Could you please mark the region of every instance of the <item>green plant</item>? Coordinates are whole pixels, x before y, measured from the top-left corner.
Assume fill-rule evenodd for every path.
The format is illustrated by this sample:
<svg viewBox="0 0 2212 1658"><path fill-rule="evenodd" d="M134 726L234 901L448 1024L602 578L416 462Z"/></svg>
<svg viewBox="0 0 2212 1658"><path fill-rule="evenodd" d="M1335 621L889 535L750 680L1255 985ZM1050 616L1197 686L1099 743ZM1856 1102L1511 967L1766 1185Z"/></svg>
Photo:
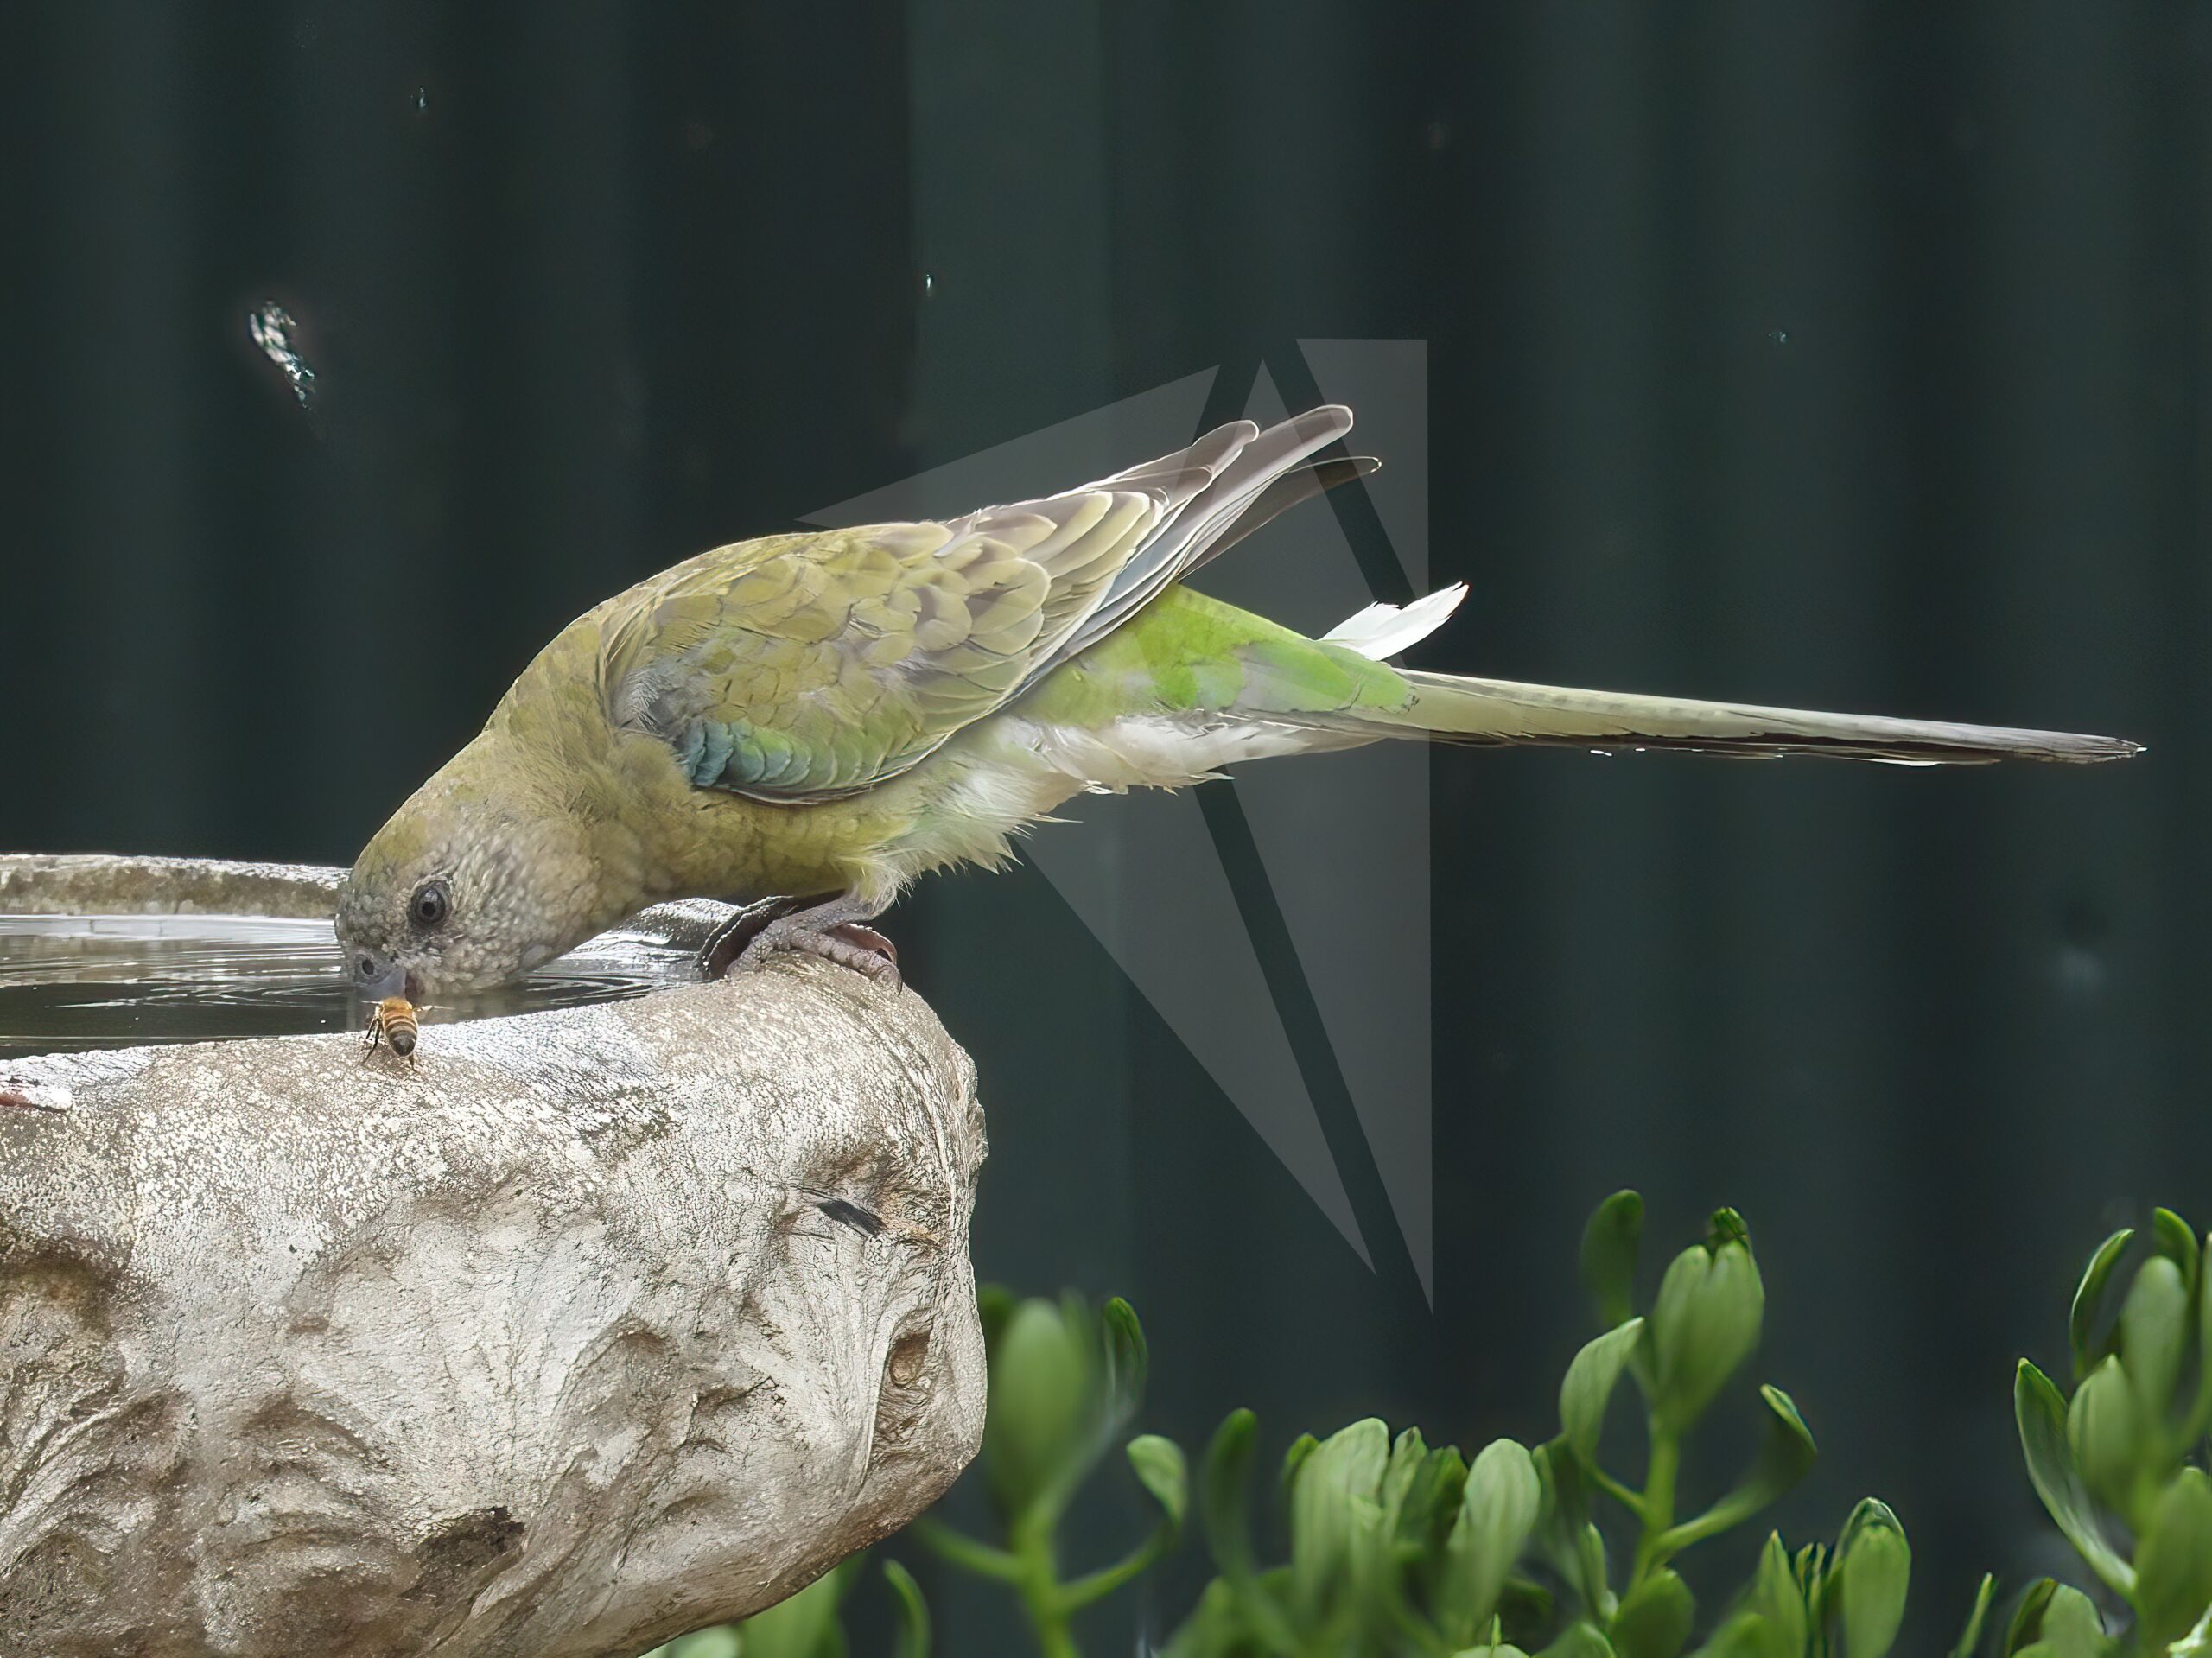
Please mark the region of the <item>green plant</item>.
<svg viewBox="0 0 2212 1658"><path fill-rule="evenodd" d="M1466 1464L1453 1449L1430 1450L1411 1429L1392 1442L1379 1420L1357 1424L1318 1445L1300 1440L1285 1463L1289 1565L1255 1571L1246 1493L1254 1425L1248 1413L1232 1416L1215 1439L1201 1475L1201 1517L1220 1574L1166 1650L1169 1658L1323 1658L1519 1652L1532 1645L1564 1658L1674 1658L1691 1643L1698 1604L1675 1563L1693 1546L1748 1521L1802 1478L1815 1458L1815 1444L1789 1395L1770 1386L1759 1390L1764 1441L1749 1470L1727 1494L1693 1515L1676 1513L1684 1455L1694 1428L1756 1350L1764 1321L1764 1290L1741 1218L1727 1210L1669 1267L1648 1314L1633 1310L1643 1204L1626 1191L1602 1204L1585 1231L1581 1267L1603 1330L1574 1356L1560 1390L1560 1432L1535 1450L1501 1439ZM1878 1658L1891 1647L1903 1611L1910 1552L1894 1515L1871 1499L1855 1510L1835 1547L1789 1551L1772 1535L1756 1573L1700 1650L1721 1658L1817 1655ZM1640 1480L1631 1485L1599 1458L1606 1413L1625 1375L1643 1398L1645 1446ZM1619 1511L1634 1541L1624 1574L1616 1572L1594 1503L1602 1497Z"/></svg>
<svg viewBox="0 0 2212 1658"><path fill-rule="evenodd" d="M1172 1550L1179 1538L1187 1503L1187 1465L1179 1446L1156 1436L1139 1436L1124 1447L1128 1465L1160 1510L1153 1531L1118 1561L1072 1579L1063 1578L1057 1534L1068 1507L1136 1411L1147 1371L1147 1352L1141 1326L1126 1302L1115 1299L1096 1313L1078 1298L1017 1302L1004 1291L991 1289L980 1298L990 1385L980 1465L1001 1524L1002 1540L985 1542L927 1515L911 1529L916 1540L960 1569L1006 1584L1017 1593L1044 1658L1070 1658L1077 1652L1070 1625L1075 1615L1130 1581Z"/></svg>
<svg viewBox="0 0 2212 1658"><path fill-rule="evenodd" d="M2053 1520L2096 1577L2133 1610L2133 1627L2125 1636L2107 1636L2088 1597L2046 1579L2031 1588L2008 1633L2003 1652L2043 1658L2088 1658L2102 1654L2212 1654L2212 1483L2199 1464L2212 1423L2212 1239L2202 1244L2179 1215L2159 1209L2116 1317L2104 1318L2108 1293L2135 1234L2115 1232L2092 1255L2074 1299L2069 1322L2071 1397L2025 1358L2016 1373L2015 1411L2030 1478Z"/></svg>
<svg viewBox="0 0 2212 1658"><path fill-rule="evenodd" d="M1118 1299L1095 1311L1077 1297L1019 1301L1003 1289L986 1287L978 1298L989 1374L985 1430L976 1471L988 1487L1001 1532L995 1540L974 1537L931 1515L916 1521L905 1534L961 1571L1007 1585L1019 1598L1040 1653L1050 1658L1075 1658L1072 1619L1165 1557L1179 1541L1187 1505L1186 1462L1179 1446L1155 1436L1137 1436L1123 1447L1128 1466L1160 1510L1152 1531L1117 1562L1070 1578L1062 1575L1058 1529L1071 1503L1119 1438L1141 1400L1147 1369L1147 1344L1134 1312ZM847 1649L836 1615L856 1563L849 1560L808 1589L744 1623L700 1631L646 1654L644 1658L842 1658ZM883 1568L900 1618L896 1658L928 1658L931 1622L919 1588L904 1566L891 1560Z"/></svg>
<svg viewBox="0 0 2212 1658"><path fill-rule="evenodd" d="M1274 1526L1255 1519L1257 1419L1236 1411L1214 1435L1199 1469L1196 1505L1216 1572L1160 1658L1884 1658L1897 1640L1910 1585L1912 1552L1896 1515L1871 1497L1853 1509L1834 1542L1792 1547L1770 1532L1747 1583L1700 1602L1684 1571L1700 1544L1752 1521L1806 1476L1817 1453L1790 1396L1769 1384L1755 1393L1760 1445L1743 1474L1716 1500L1685 1513L1683 1474L1698 1431L1751 1361L1765 1322L1765 1290L1743 1220L1726 1209L1667 1266L1647 1311L1637 1311L1643 1202L1624 1191L1601 1204L1584 1232L1580 1261L1599 1331L1573 1356L1559 1390L1559 1432L1534 1448L1499 1439L1472 1458L1372 1420L1291 1444L1276 1477ZM2212 1483L2200 1465L2212 1425L2212 1242L2159 1210L2114 1315L2105 1305L2135 1236L2118 1232L2093 1255L2072 1305L2070 1394L2023 1360L2014 1403L2031 1482L2089 1571L2133 1616L2113 1634L2089 1594L2046 1578L2030 1586L1997 1630L1994 1579L1982 1579L1954 1658L2212 1658ZM1190 1494L1182 1452L1153 1435L1128 1441L1128 1464L1161 1511L1151 1533L1116 1564L1069 1579L1060 1574L1057 1532L1071 1502L1135 1415L1147 1369L1145 1339L1125 1303L1023 1302L994 1290L982 1298L991 1394L980 1467L1004 1534L987 1542L925 1517L912 1534L957 1567L1005 1585L1020 1598L1045 1658L1075 1658L1072 1616L1154 1566L1177 1546ZM836 1613L855 1569L852 1564L744 1626L686 1637L662 1658L835 1658L846 1651ZM901 1611L897 1658L927 1658L929 1620L912 1579L894 1563L885 1567ZM1605 1431L1632 1394L1641 1452L1620 1467L1624 1424ZM1288 1559L1264 1564L1262 1534L1281 1536Z"/></svg>

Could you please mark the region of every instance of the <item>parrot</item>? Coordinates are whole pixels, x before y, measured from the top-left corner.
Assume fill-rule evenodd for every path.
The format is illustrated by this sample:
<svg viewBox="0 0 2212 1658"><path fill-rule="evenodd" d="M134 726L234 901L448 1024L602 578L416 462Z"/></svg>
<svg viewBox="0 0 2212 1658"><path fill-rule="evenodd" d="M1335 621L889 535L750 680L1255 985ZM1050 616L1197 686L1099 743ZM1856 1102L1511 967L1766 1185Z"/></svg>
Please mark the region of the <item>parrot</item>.
<svg viewBox="0 0 2212 1658"><path fill-rule="evenodd" d="M1376 465L1342 452L1352 413L1328 404L1272 425L1228 422L1173 454L1065 492L947 518L771 535L708 550L608 599L563 630L522 671L480 730L378 829L340 884L335 924L347 971L365 997L435 997L510 981L656 902L705 896L750 905L751 930L711 970L759 967L776 950L807 951L877 978L897 976L889 943L868 927L918 876L961 863L1002 867L1018 836L1078 793L1191 786L1248 761L1409 738L1461 745L1559 745L1599 750L1686 749L1754 757L1815 754L1909 763L2113 760L2140 751L2120 738L1593 691L1413 670L1391 660L1442 626L1465 594L1455 585L1402 606L1376 603L1317 639L1200 594L1189 578L1281 512Z"/></svg>

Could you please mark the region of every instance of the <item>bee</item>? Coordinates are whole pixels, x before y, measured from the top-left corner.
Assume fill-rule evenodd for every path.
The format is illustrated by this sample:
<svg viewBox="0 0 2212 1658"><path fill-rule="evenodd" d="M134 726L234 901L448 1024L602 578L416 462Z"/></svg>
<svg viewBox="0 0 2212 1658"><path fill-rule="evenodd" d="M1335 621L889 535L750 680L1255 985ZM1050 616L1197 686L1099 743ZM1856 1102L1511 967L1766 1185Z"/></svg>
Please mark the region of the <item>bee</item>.
<svg viewBox="0 0 2212 1658"><path fill-rule="evenodd" d="M372 1013L367 1026L365 1059L375 1051L380 1039L388 1043L392 1052L412 1064L419 1032L416 1007L401 995L383 1000Z"/></svg>

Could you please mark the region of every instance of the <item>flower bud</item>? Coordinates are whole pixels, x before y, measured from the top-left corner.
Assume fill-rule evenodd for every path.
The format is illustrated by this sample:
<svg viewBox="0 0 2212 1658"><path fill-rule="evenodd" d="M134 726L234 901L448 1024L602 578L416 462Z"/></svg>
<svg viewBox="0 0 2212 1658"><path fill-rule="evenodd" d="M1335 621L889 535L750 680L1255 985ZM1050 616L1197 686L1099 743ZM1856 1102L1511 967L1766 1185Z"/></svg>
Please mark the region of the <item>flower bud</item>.
<svg viewBox="0 0 2212 1658"><path fill-rule="evenodd" d="M1884 1658L1894 1643L1904 1615L1910 1578L1910 1548L1892 1510L1869 1498L1853 1515L1840 1542L1837 1563L1843 1633L1843 1658Z"/></svg>
<svg viewBox="0 0 2212 1658"><path fill-rule="evenodd" d="M1757 1346L1763 1320L1764 1286L1739 1218L1728 1210L1717 1212L1707 1242L1684 1251L1669 1266L1648 1323L1651 1336L1654 1403L1663 1421L1678 1432L1690 1426Z"/></svg>

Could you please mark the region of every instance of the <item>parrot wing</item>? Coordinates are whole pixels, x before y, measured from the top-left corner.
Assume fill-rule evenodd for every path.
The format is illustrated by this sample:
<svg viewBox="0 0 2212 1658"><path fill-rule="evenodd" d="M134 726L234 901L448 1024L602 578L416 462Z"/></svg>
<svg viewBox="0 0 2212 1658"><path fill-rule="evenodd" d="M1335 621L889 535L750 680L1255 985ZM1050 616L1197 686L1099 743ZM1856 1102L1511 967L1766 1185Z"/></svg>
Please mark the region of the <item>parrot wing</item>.
<svg viewBox="0 0 2212 1658"><path fill-rule="evenodd" d="M1223 426L1182 451L1058 496L989 508L950 521L876 525L765 538L707 552L621 595L601 618L600 687L613 721L664 740L694 785L794 804L857 793L912 767L959 730L1002 706L1055 666L1121 626L1176 580L1241 535L1240 519L1274 515L1289 497L1331 481L1349 462L1326 463L1313 484L1295 477L1306 458L1350 429L1350 410L1327 406L1262 431L1247 421Z"/></svg>

